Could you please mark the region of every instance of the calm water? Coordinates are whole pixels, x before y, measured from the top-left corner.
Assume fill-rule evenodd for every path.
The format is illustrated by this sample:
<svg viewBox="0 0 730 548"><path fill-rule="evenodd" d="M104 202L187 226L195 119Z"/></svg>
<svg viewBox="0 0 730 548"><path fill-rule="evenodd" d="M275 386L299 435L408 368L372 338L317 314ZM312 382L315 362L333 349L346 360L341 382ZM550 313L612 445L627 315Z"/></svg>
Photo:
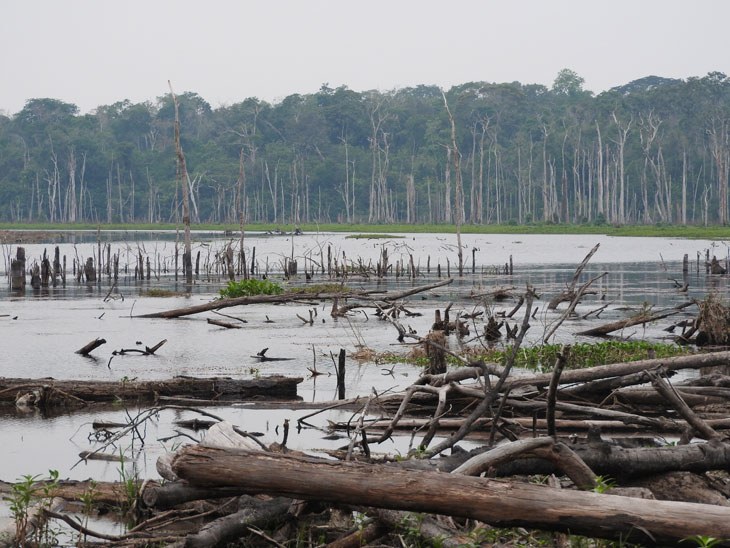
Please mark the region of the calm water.
<svg viewBox="0 0 730 548"><path fill-rule="evenodd" d="M194 256L201 252L201 273L189 295L161 298L145 296L148 288L184 289L170 272L175 257L175 235L104 232L101 240L121 256L122 270L118 286L105 301L112 284L105 275L98 284L78 284L69 272L66 286L11 295L5 282L0 290L0 376L69 379L160 379L177 375L247 377L275 374L304 377L298 392L305 401L326 401L336 398L333 359L342 347L352 354L360 344L377 352L407 353L410 348L397 344L395 328L366 311L335 321L329 316L330 303L307 303L229 308L221 311L248 321L240 330L227 330L207 324L206 318L226 319L211 312L176 320L141 319L134 315L189 306L214 299L221 284L213 264L216 254L230 242L237 246L238 240L210 234L195 234ZM529 282L542 298L534 304L540 308L527 337L532 343L539 341L558 315L544 312L548 301L569 283L578 264L597 242L601 245L581 278L581 283L605 271L608 275L594 284L596 295L588 295L576 310L580 315L608 303L599 320L567 320L553 341L572 341L574 332L628 315L627 309L671 307L690 298L702 299L712 289L727 297L727 277L706 275L696 259L707 251L724 261L728 253L725 243L696 240L586 236L464 235L463 240L468 275L449 286L410 298L406 307L422 316L401 319L403 324L422 335L428 332L435 310L453 301L452 313L484 310L484 301L471 296L504 287L513 287L518 295ZM440 263L444 277L448 263L456 276L457 253L454 236L421 234L389 239L348 239L342 234L307 234L299 237L246 235L245 248L248 258L255 252L258 269L278 281L284 259L294 257L302 267L318 269L328 255L373 265L386 247L392 264L412 257L422 276L414 282L403 278L379 283L382 289L395 290L436 281L436 265ZM126 410L114 410L102 413L77 413L48 418L5 410L1 416L0 443L4 449L1 480L12 481L24 474L45 474L49 468L60 469L62 477L118 479L119 464L95 462L75 466L79 452L96 446L88 438L93 420L125 420ZM418 368L401 363L392 370L372 361L359 363L349 358L347 376L348 397L404 388L420 374ZM279 439L284 418L293 421L310 411L223 408L210 410L249 430L264 432L267 443ZM155 478L154 462L158 454L183 441L157 442L173 433L173 417L195 418L191 413L169 411L148 426L146 449L136 460L140 475ZM73 259L98 255L97 233L76 234L59 248L70 272ZM307 450L342 446L347 440L327 440L322 430L290 431L289 446ZM630 328L621 335L638 339L663 339L667 334L661 329L684 316L677 316L651 326ZM133 267L139 250L153 258L153 279L140 282L133 280ZM152 344L168 339L156 356L112 356L112 351ZM25 245L29 265L42 256L44 249L52 256L54 243ZM88 358L74 352L97 336L108 340ZM325 430L328 420L347 420L349 413L335 412L312 419L314 425ZM682 257L689 255L688 293L678 293L674 280L683 284ZM294 358L289 361L259 363L250 357L268 346L268 356ZM15 255L15 245L4 245L0 273L6 277L10 258ZM512 309L514 300L486 304L489 312ZM377 280L351 279L349 285L366 288L378 287ZM511 259L515 268L512 276L493 274ZM305 325L296 315L306 318L316 309L314 325ZM384 453L407 449L407 439L403 447L382 447ZM325 375L312 377L307 369L314 366Z"/></svg>

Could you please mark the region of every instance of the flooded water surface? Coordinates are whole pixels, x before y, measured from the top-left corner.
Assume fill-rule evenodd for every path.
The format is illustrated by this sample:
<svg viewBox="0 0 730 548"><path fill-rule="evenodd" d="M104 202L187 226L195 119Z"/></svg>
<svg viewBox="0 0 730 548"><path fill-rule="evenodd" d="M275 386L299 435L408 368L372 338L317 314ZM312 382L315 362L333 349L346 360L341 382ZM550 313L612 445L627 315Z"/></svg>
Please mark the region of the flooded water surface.
<svg viewBox="0 0 730 548"><path fill-rule="evenodd" d="M330 317L331 302L303 301L278 305L254 305L229 308L219 311L244 321L239 329L226 329L207 323L208 318L237 322L212 311L174 320L142 318L137 316L211 302L225 283L219 255L230 244L239 257L240 238L195 233L193 255L199 267L192 288L186 288L181 277L174 275L175 256L182 250L174 234L94 233L67 234L57 242L24 245L28 267L58 246L67 268L65 284L11 293L8 281L0 288L0 377L96 380L167 379L175 376L251 378L276 374L303 378L297 393L306 402L336 400L335 360L340 348L348 353L346 381L348 398L403 389L419 376L420 368L406 363L385 364L373 357L388 353L407 355L413 344L398 344L396 329L366 308L339 319ZM511 309L528 283L540 296L527 339L538 344L561 312L546 312L547 302L569 284L577 266L598 242L600 246L581 276L580 284L600 275L578 307L576 318L568 319L549 342L574 341L576 332L628 315L628 310L669 308L692 298L702 299L712 290L727 298L727 278L705 273L706 252L725 262L728 250L724 243L696 240L586 236L467 235L463 237L465 273L459 278L455 236L419 234L381 239L352 239L343 234L267 235L245 234L244 249L248 262L255 256L255 273L286 285L342 281L326 275L327 264L355 264L370 275L349 274L347 287L397 291L453 277L454 283L407 299L405 307L416 315L399 319L406 328L425 336L433 322L434 310L452 304L452 314L482 311L488 315ZM118 407L99 412L74 412L46 418L36 411L1 410L2 480L13 481L25 474L44 474L52 467L68 478L119 479L119 463L92 461L79 463L78 453L98 446L91 427L93 421L125 422L140 410ZM176 434L175 419L196 417L189 411L171 410L146 423L145 448L121 446L116 450L130 454L137 474L157 478L154 463L159 454L191 440ZM281 441L285 419L292 425L310 409L256 409L253 405L205 409L250 431L261 432L266 443ZM290 430L288 446L304 450L333 449L347 444L348 439L330 439L327 420L350 420L351 412L334 411L312 418L312 428ZM96 283L77 282L72 267L93 256L97 264L100 250L103 262L107 252L120 255L117 285L104 271ZM675 317L653 325L633 327L617 335L635 339L668 340L664 327L679 319ZM152 356L114 355L114 351L152 346L165 339L166 343ZM0 273L6 278L18 245L4 245ZM372 274L385 249L392 269L384 280ZM494 303L483 296L498 288L510 288L515 297ZM140 254L150 259L150 278L134 279ZM107 340L87 358L74 352L97 337ZM283 278L284 263L296 259L300 273L290 279ZM254 356L265 348L268 356L288 359L261 363ZM600 319L579 317L606 304ZM407 439L402 446L382 447L383 452L407 451ZM364 349L374 352L369 359L355 359L354 354ZM175 292L171 297L152 296L151 289ZM415 280L407 275L411 261L417 272ZM471 329L482 330L483 320L474 322ZM688 271L683 272L683 256L688 256Z"/></svg>

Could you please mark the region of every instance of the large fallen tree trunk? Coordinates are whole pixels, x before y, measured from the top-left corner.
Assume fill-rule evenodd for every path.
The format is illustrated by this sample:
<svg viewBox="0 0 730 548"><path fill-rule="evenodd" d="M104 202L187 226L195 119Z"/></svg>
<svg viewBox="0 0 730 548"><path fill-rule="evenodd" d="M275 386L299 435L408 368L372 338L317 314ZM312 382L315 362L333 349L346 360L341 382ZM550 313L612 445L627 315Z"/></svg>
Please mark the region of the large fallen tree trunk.
<svg viewBox="0 0 730 548"><path fill-rule="evenodd" d="M717 352L688 355L664 358L649 359L632 362L628 362L604 365L576 370L564 371L559 379L561 385L585 382L627 375L658 367L662 367L668 371L674 371L682 369L699 369L705 367L717 366L730 364L730 351ZM548 386L553 376L552 372L543 374L527 375L509 380L505 383L505 388L513 389L519 386L529 386L544 387ZM499 370L493 369L490 373L499 374Z"/></svg>
<svg viewBox="0 0 730 548"><path fill-rule="evenodd" d="M183 450L173 459L173 469L178 476L194 485L215 487L236 486L251 494L262 493L304 499L442 514L476 519L497 526L519 526L609 538L620 538L624 541L661 544L674 543L693 535L705 535L730 539L730 508L701 504L633 499L626 497L551 488L544 486L432 472L406 470L391 466L329 461L308 457L271 454L253 451L228 451L194 446Z"/></svg>
<svg viewBox="0 0 730 548"><path fill-rule="evenodd" d="M633 317L622 320L612 322L593 328L576 333L577 335L586 336L605 336L614 331L638 325L642 325L677 314L683 309L697 303L693 301L689 301L680 304L668 310L655 313L643 313Z"/></svg>
<svg viewBox="0 0 730 548"><path fill-rule="evenodd" d="M52 378L38 379L0 378L0 403L15 403L19 401L39 407L59 405L82 405L94 402L115 402L120 400L139 402L153 402L162 396L183 396L216 400L257 398L284 399L295 399L297 395L297 385L304 380L300 377L273 376L250 379L235 379L223 377L203 378L181 377L164 380L111 382L107 381L56 380Z"/></svg>
<svg viewBox="0 0 730 548"><path fill-rule="evenodd" d="M284 303L305 300L323 300L357 298L366 298L379 293L378 300L390 302L452 283L454 279L450 278L439 282L394 293L384 292L380 290L362 291L353 291L333 293L329 292L314 293L294 292L276 295L259 295L220 299L194 306L136 316L143 318L161 318L170 319L236 306L259 304Z"/></svg>

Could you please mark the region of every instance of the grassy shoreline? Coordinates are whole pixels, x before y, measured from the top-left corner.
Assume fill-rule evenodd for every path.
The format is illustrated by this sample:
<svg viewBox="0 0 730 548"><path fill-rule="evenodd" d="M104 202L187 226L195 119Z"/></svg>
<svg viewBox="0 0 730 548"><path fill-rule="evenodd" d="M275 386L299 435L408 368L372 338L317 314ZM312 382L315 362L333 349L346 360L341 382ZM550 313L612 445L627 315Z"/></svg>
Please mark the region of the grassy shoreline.
<svg viewBox="0 0 730 548"><path fill-rule="evenodd" d="M671 237L719 240L730 240L730 227L720 226L707 226L634 225L628 226L553 224L534 224L530 225L463 225L462 234L596 234L612 236L653 237ZM451 234L456 232L455 225L439 224L425 224L421 225L403 224L379 225L357 224L332 224L307 224L297 225L305 233L328 232L342 232L368 234L393 234L404 233L408 234L433 233ZM181 226L169 223L155 224L61 224L39 223L28 224L18 223L0 223L0 231L94 231L98 230L131 231L183 231ZM296 225L260 224L251 224L244 227L247 232L263 232L280 230L291 233ZM240 226L231 224L210 224L204 223L190 228L197 231L223 232L227 231L238 232Z"/></svg>

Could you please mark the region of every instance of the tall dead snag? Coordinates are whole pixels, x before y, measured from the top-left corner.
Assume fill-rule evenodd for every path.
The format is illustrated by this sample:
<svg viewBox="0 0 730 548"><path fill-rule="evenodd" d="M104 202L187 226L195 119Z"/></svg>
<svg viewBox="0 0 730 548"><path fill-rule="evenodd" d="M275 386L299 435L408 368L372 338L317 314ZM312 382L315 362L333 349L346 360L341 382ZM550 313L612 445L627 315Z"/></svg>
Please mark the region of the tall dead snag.
<svg viewBox="0 0 730 548"><path fill-rule="evenodd" d="M189 192L188 187L190 183L185 158L181 144L180 139L179 105L170 81L168 81L170 91L174 106L175 116L174 136L178 165L178 175L182 186L183 204L184 244L183 266L185 273L187 284L192 284L192 264L191 247L190 224Z"/></svg>
<svg viewBox="0 0 730 548"><path fill-rule="evenodd" d="M456 128L453 116L449 108L445 93L442 90L442 95L446 111L450 121L451 129L451 157L453 158L455 181L455 219L458 253L458 265L459 277L463 276L463 253L461 241L461 226L463 222L463 188L460 163L461 157L457 144L456 135Z"/></svg>
<svg viewBox="0 0 730 548"><path fill-rule="evenodd" d="M545 486L428 471L399 469L393 466L331 461L307 456L295 456L243 450L221 450L193 446L179 452L172 462L174 473L194 486L219 487L236 487L249 494L264 493L277 496L441 514L471 518L502 527L520 526L610 538L620 538L625 541L671 545L691 535L708 535L730 539L730 508L713 505L636 499L628 497L552 488Z"/></svg>
<svg viewBox="0 0 730 548"><path fill-rule="evenodd" d="M590 251L579 265L576 270L570 284L563 292L551 299L548 305L548 310L555 310L561 302L572 301L576 295L576 291L575 289L581 274L594 254L598 249L601 243L597 243Z"/></svg>

